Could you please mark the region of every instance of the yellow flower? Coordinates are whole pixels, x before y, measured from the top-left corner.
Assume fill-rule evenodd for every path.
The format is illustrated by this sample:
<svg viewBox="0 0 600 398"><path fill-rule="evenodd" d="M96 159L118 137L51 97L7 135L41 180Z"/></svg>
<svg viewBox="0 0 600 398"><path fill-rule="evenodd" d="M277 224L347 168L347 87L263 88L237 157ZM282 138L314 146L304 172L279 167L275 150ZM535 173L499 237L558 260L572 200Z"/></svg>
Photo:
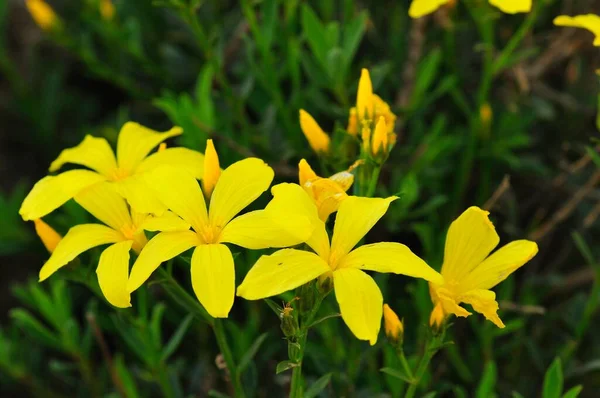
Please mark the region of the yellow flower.
<svg viewBox="0 0 600 398"><path fill-rule="evenodd" d="M46 279L59 269L74 259L82 253L94 247L108 244L112 244L102 252L96 272L101 290L108 301L114 306L123 308L131 306L130 301L130 294L126 291L129 269L129 252L132 248L138 254L147 241L143 231L172 231L189 229L189 224L168 211L158 218L145 214L131 213L124 199L107 182L101 182L85 189L75 196L75 201L104 224L83 224L72 227L57 245L51 256L41 269L39 275L40 282Z"/></svg>
<svg viewBox="0 0 600 398"><path fill-rule="evenodd" d="M109 181L137 212L160 214L166 209L155 197L152 190L143 181L143 174L161 165L171 165L181 171L190 173L197 178L201 178L204 164L204 156L198 152L184 148L169 148L148 156L151 150L165 140L182 133L181 128L176 127L164 133L159 133L132 122L128 122L121 129L118 140L116 158L106 139L88 135L78 146L63 150L49 168L50 172L58 171L65 163L79 164L90 169L76 169L67 171L54 176L47 176L37 182L24 201L19 211L24 220L33 220L43 217L57 208L86 188L102 181Z"/></svg>
<svg viewBox="0 0 600 398"><path fill-rule="evenodd" d="M319 218L325 222L330 214L338 210L340 204L349 196L345 193L351 186L354 180L354 176L349 170L335 174L328 178L324 178L317 175L312 169L305 159L302 159L299 164L299 183L304 189L317 206Z"/></svg>
<svg viewBox="0 0 600 398"><path fill-rule="evenodd" d="M402 336L404 332L403 324L402 323L395 312L390 308L388 304L383 304L383 312L385 332L389 340L393 342L397 342L402 339Z"/></svg>
<svg viewBox="0 0 600 398"><path fill-rule="evenodd" d="M375 344L381 324L383 301L382 294L374 280L363 271L372 271L401 274L421 278L438 283L443 281L441 275L431 268L404 245L398 243L386 242L364 245L353 250L357 244L386 212L390 204L397 197L377 198L349 197L342 202L337 214L331 244L323 221L319 220L316 208L305 194L306 205L296 207L298 213L307 211L316 228L307 243L316 253L293 249L280 250L271 255L261 257L249 272L238 289L237 295L250 300L256 300L277 295L295 288L319 277L332 279L336 298L344 321L357 338Z"/></svg>
<svg viewBox="0 0 600 398"><path fill-rule="evenodd" d="M317 153L327 153L329 150L330 142L330 138L321 128L312 116L307 112L302 109L299 112L300 126L312 149Z"/></svg>
<svg viewBox="0 0 600 398"><path fill-rule="evenodd" d="M409 10L409 16L412 18L420 18L437 10L441 6L450 2L450 0L412 0ZM489 3L504 12L509 14L522 13L531 11L532 4L532 0L489 0Z"/></svg>
<svg viewBox="0 0 600 398"><path fill-rule="evenodd" d="M235 293L235 275L233 255L224 243L230 243L249 249L262 249L272 247L285 247L299 244L309 238L313 230L310 220L294 211L295 197L306 196L301 187L295 184L281 184L271 188L274 198L264 210L253 211L234 217L267 190L274 176L273 170L259 158L247 158L231 165L222 172L216 183L207 209L204 195L195 179L188 174L180 173L169 167L158 168L146 176L149 184L154 187L158 197L169 209L191 224L193 230L160 233L150 240L133 266L127 288L131 293L143 284L160 264L194 247L191 263L192 287L199 301L212 317L227 317L233 305Z"/></svg>
<svg viewBox="0 0 600 398"><path fill-rule="evenodd" d="M52 29L60 25L60 20L54 11L45 1L41 0L26 0L26 5L29 12L32 18L37 25L42 29L47 31Z"/></svg>
<svg viewBox="0 0 600 398"><path fill-rule="evenodd" d="M362 69L357 95L356 107L350 109L350 114L348 124L348 133L354 136L358 134L360 128L361 137L364 151L374 154L378 152L377 148L382 149L387 153L395 143L396 135L394 132L396 117L392 112L390 106L378 96L373 93L371 79L367 69ZM379 123L382 123L379 131L375 131ZM371 140L378 140L372 143Z"/></svg>
<svg viewBox="0 0 600 398"><path fill-rule="evenodd" d="M435 305L430 315L430 319L429 321L430 327L437 329L439 329L442 325L444 321L445 317L444 311L441 305ZM431 290L431 284L430 286L430 292Z"/></svg>
<svg viewBox="0 0 600 398"><path fill-rule="evenodd" d="M443 283L431 282L430 288L435 314L431 315L430 323L438 325L444 317L450 314L465 317L472 314L458 304L463 303L470 304L475 311L482 314L500 328L505 326L497 315L498 305L495 299L495 293L490 290L537 254L538 248L535 242L524 240L510 242L490 255L491 251L499 244L499 238L488 216L488 212L476 207L470 207L451 224L447 234L442 272Z"/></svg>
<svg viewBox="0 0 600 398"><path fill-rule="evenodd" d="M52 253L62 238L63 237L59 234L51 227L41 219L35 219L34 222L36 232L42 242L48 251L48 252Z"/></svg>
<svg viewBox="0 0 600 398"><path fill-rule="evenodd" d="M99 9L102 18L108 21L112 20L115 14L115 7L111 0L100 0Z"/></svg>
<svg viewBox="0 0 600 398"><path fill-rule="evenodd" d="M587 14L585 15L580 15L572 17L563 15L559 16L554 19L554 24L558 26L577 27L586 29L593 33L595 37L593 44L595 46L600 46L600 16L592 14Z"/></svg>

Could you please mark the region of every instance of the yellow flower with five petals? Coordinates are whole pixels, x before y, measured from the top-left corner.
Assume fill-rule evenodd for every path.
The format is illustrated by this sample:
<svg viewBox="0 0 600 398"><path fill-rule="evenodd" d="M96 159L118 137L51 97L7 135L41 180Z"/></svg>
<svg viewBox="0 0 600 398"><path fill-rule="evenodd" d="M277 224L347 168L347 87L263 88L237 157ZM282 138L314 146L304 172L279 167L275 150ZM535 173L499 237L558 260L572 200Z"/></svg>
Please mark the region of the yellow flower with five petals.
<svg viewBox="0 0 600 398"><path fill-rule="evenodd" d="M149 155L151 150L165 140L182 133L182 129L177 126L164 133L159 133L133 122L128 122L121 129L117 145L116 158L106 139L88 135L78 146L63 150L49 168L50 172L58 171L65 163L74 163L90 169L76 169L67 171L54 176L47 176L36 183L25 199L19 211L24 220L33 220L43 217L57 208L86 188L102 181L108 181L129 203L137 212L160 214L166 209L154 196L153 192L141 178L144 173L162 165L170 165L193 174L197 178L201 178L204 164L204 155L186 148L169 148Z"/></svg>
<svg viewBox="0 0 600 398"><path fill-rule="evenodd" d="M495 293L491 289L536 255L539 249L534 241L522 240L510 242L490 255L490 252L499 244L499 237L488 217L489 213L474 206L467 209L451 224L447 235L442 270L443 282L430 282L430 291L434 307L430 320L430 325L439 327L443 319L451 314L464 317L472 314L458 304L465 303L470 304L475 311L482 314L500 328L505 326L497 314L498 304L495 299Z"/></svg>
<svg viewBox="0 0 600 398"><path fill-rule="evenodd" d="M301 243L309 238L313 230L311 220L293 212L295 197L306 196L301 187L295 184L281 184L272 188L274 199L263 209L236 216L268 189L274 177L274 171L259 158L249 158L236 162L219 173L214 172L219 166L215 151L212 164L206 163L206 176L218 175L211 195L205 195L196 180L188 173L180 173L169 167L158 168L146 176L148 183L155 188L156 194L169 209L191 224L193 230L160 233L150 240L132 267L127 289L131 293L141 286L160 264L194 247L191 262L191 274L192 286L197 298L211 316L223 318L227 317L233 305L235 293L235 273L232 253L225 243L229 243L250 249L262 249L272 247L286 247ZM211 199L208 209L204 197Z"/></svg>
<svg viewBox="0 0 600 398"><path fill-rule="evenodd" d="M72 227L54 248L51 256L42 267L39 274L40 283L82 253L95 247L102 245L111 244L102 252L96 271L100 287L107 300L114 306L123 308L131 306L129 293L126 289L129 271L129 252L132 248L138 254L147 242L144 230L153 231L164 231L187 230L190 225L168 211L158 217L140 213L130 212L124 199L106 182L101 182L83 190L74 197L75 201L104 224L83 224Z"/></svg>
<svg viewBox="0 0 600 398"><path fill-rule="evenodd" d="M450 3L451 0L412 0L409 10L409 16L412 18L419 18L429 14L435 11L443 5ZM531 11L532 5L532 0L489 0L489 3L499 9L503 12L509 14L522 13Z"/></svg>
<svg viewBox="0 0 600 398"><path fill-rule="evenodd" d="M316 228L311 237L306 243L314 252L291 249L284 249L267 256L262 256L251 269L238 289L237 295L249 300L256 300L277 295L302 285L316 278L332 278L335 294L343 320L358 339L369 341L371 345L375 344L380 329L383 309L383 300L381 292L375 282L364 270L407 275L438 283L443 281L441 275L430 267L401 243L385 242L364 245L354 249L357 244L386 212L390 204L397 197L381 198L367 198L350 196L342 202L338 211L331 243L323 222L318 219L317 209L306 194L302 204L298 203L295 210L300 213L310 214Z"/></svg>
<svg viewBox="0 0 600 398"><path fill-rule="evenodd" d="M349 170L337 173L328 178L318 176L312 169L305 159L302 159L299 164L299 183L304 189L317 206L319 218L323 221L326 221L330 214L338 210L340 205L348 196L346 192L351 186L354 180L354 176Z"/></svg>
<svg viewBox="0 0 600 398"><path fill-rule="evenodd" d="M595 46L600 46L600 16L593 14L586 14L572 17L564 15L559 16L554 19L553 23L558 26L573 27L583 28L593 33L595 37L593 44Z"/></svg>

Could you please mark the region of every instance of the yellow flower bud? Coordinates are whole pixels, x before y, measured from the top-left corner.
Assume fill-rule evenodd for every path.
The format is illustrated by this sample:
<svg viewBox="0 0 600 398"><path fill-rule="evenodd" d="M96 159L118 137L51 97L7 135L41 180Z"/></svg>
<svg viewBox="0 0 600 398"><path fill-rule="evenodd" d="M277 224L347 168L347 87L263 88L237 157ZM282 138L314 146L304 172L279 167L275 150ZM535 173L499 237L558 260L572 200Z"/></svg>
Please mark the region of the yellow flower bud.
<svg viewBox="0 0 600 398"><path fill-rule="evenodd" d="M303 187L304 187L306 183L317 178L319 178L318 176L304 158L299 163L299 185Z"/></svg>
<svg viewBox="0 0 600 398"><path fill-rule="evenodd" d="M112 20L115 14L115 7L111 0L100 0L99 8L100 12L101 15L104 20L108 21Z"/></svg>
<svg viewBox="0 0 600 398"><path fill-rule="evenodd" d="M372 84L369 73L367 69L363 68L361 72L361 76L359 81L358 88L356 105L358 117L360 119L371 119L374 115L374 105Z"/></svg>
<svg viewBox="0 0 600 398"><path fill-rule="evenodd" d="M356 136L358 133L358 119L356 107L352 107L350 110L349 114L349 118L348 122L347 131L351 136Z"/></svg>
<svg viewBox="0 0 600 398"><path fill-rule="evenodd" d="M371 139L371 128L365 123L362 128L361 135L363 149L365 152L369 152L371 147L370 141Z"/></svg>
<svg viewBox="0 0 600 398"><path fill-rule="evenodd" d="M388 304L383 304L383 312L385 332L389 340L393 343L397 343L402 341L404 330L402 323L395 312L390 308Z"/></svg>
<svg viewBox="0 0 600 398"><path fill-rule="evenodd" d="M328 135L323 131L313 117L307 112L302 109L299 112L300 126L310 145L313 149L317 153L329 151L330 139Z"/></svg>
<svg viewBox="0 0 600 398"><path fill-rule="evenodd" d="M483 124L487 126L489 126L492 120L493 116L493 111L491 107L488 103L484 103L480 108L480 119Z"/></svg>
<svg viewBox="0 0 600 398"><path fill-rule="evenodd" d="M34 222L36 232L42 242L48 251L48 252L52 253L63 237L41 219L35 219Z"/></svg>
<svg viewBox="0 0 600 398"><path fill-rule="evenodd" d="M439 329L442 325L444 321L445 317L445 314L441 303L437 303L434 307L431 313L429 323L431 328Z"/></svg>
<svg viewBox="0 0 600 398"><path fill-rule="evenodd" d="M32 18L37 25L42 29L47 31L52 29L56 27L60 22L59 18L51 7L47 3L42 0L26 0L26 5L29 12Z"/></svg>
<svg viewBox="0 0 600 398"><path fill-rule="evenodd" d="M212 139L208 139L206 147L204 163L203 188L204 194L207 199L210 199L211 195L220 176L221 172L218 156L213 143Z"/></svg>
<svg viewBox="0 0 600 398"><path fill-rule="evenodd" d="M386 155L388 148L388 133L386 124L384 116L380 116L379 121L377 122L373 136L372 153L375 157L380 152Z"/></svg>

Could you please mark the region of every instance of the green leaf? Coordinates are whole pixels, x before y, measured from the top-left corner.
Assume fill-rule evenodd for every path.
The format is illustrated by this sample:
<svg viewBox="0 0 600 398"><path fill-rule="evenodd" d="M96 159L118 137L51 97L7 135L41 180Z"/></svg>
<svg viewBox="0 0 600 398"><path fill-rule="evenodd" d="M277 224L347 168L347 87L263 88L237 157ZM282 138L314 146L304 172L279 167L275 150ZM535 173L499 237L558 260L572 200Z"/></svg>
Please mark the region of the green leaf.
<svg viewBox="0 0 600 398"><path fill-rule="evenodd" d="M600 168L600 153L599 155L595 148L593 148L588 146L585 148L587 153L595 164L596 166Z"/></svg>
<svg viewBox="0 0 600 398"><path fill-rule="evenodd" d="M238 371L241 375L247 367L251 362L254 357L260 348L260 347L266 338L268 334L265 332L259 336L249 348L240 360L238 367Z"/></svg>
<svg viewBox="0 0 600 398"><path fill-rule="evenodd" d="M435 48L423 59L419 65L409 109L414 109L419 107L426 96L428 90L434 81L436 81L436 77L440 68L442 59L442 53L439 48Z"/></svg>
<svg viewBox="0 0 600 398"><path fill-rule="evenodd" d="M26 332L43 344L52 349L56 350L60 350L64 347L61 341L56 335L24 309L17 308L12 310L10 313L11 318L14 320L18 327L22 328Z"/></svg>
<svg viewBox="0 0 600 398"><path fill-rule="evenodd" d="M298 363L294 361L288 360L284 360L286 361L279 362L276 367L276 374L280 373L298 366Z"/></svg>
<svg viewBox="0 0 600 398"><path fill-rule="evenodd" d="M272 300L267 298L268 299L264 299L264 300L271 309L271 310L277 315L278 319L283 309L282 307L277 304Z"/></svg>
<svg viewBox="0 0 600 398"><path fill-rule="evenodd" d="M412 383L413 381L412 379L401 370L387 367L385 367L380 369L380 371L394 377L404 381L407 383Z"/></svg>
<svg viewBox="0 0 600 398"><path fill-rule="evenodd" d="M219 398L231 398L229 395L225 394L222 393L215 390L211 390L208 392L208 396L210 397Z"/></svg>
<svg viewBox="0 0 600 398"><path fill-rule="evenodd" d="M115 356L114 363L115 370L121 381L126 394L127 398L136 398L140 396L138 392L137 385L135 384L135 380L133 376L130 372L124 361L123 355L120 353Z"/></svg>
<svg viewBox="0 0 600 398"><path fill-rule="evenodd" d="M491 361L487 363L485 368L481 379L476 391L476 398L486 398L490 397L495 396L494 392L497 379L497 371L495 363Z"/></svg>
<svg viewBox="0 0 600 398"><path fill-rule="evenodd" d="M362 39L366 30L367 13L363 11L354 19L343 27L343 34L341 46L342 46L342 51L344 55L344 61L342 69L344 76L346 75Z"/></svg>
<svg viewBox="0 0 600 398"><path fill-rule="evenodd" d="M197 105L197 115L191 115L197 117L201 123L212 129L216 128L216 119L214 103L212 97L212 85L214 74L213 68L209 65L208 65L203 68L198 77L195 90L195 98Z"/></svg>
<svg viewBox="0 0 600 398"><path fill-rule="evenodd" d="M328 373L323 376L317 380L306 390L304 394L304 398L313 398L318 396L320 392L326 388L329 383L331 379L332 373Z"/></svg>
<svg viewBox="0 0 600 398"><path fill-rule="evenodd" d="M326 31L325 28L317 16L309 5L303 4L301 13L303 34L306 38L313 54L320 64L323 70L327 71L327 59L328 47L325 39L326 35Z"/></svg>
<svg viewBox="0 0 600 398"><path fill-rule="evenodd" d="M560 358L557 357L548 369L545 375L543 387L542 398L560 398L562 394L563 388L563 375L561 362Z"/></svg>
<svg viewBox="0 0 600 398"><path fill-rule="evenodd" d="M188 329L193 318L193 314L188 314L180 324L177 329L173 334L163 349L162 354L162 359L165 361L172 355L180 344Z"/></svg>
<svg viewBox="0 0 600 398"><path fill-rule="evenodd" d="M563 398L577 398L583 389L583 387L582 385L578 385L568 390L562 397Z"/></svg>
<svg viewBox="0 0 600 398"><path fill-rule="evenodd" d="M159 303L159 304L155 306L151 316L150 325L151 336L149 336L154 346L158 351L162 345L162 326L161 328L163 314L166 308L163 303Z"/></svg>

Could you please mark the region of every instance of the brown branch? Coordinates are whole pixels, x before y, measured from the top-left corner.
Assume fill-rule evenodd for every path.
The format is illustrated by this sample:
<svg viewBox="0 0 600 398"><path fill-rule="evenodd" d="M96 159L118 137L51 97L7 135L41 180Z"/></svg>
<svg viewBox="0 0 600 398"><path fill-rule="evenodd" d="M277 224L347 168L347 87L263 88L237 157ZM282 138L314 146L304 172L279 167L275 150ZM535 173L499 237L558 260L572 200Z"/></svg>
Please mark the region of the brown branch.
<svg viewBox="0 0 600 398"><path fill-rule="evenodd" d="M395 105L401 108L406 108L408 105L413 92L415 79L419 62L421 58L423 50L423 46L425 41L425 30L428 18L426 17L422 17L417 19L413 19L409 35L408 54L406 63L402 75L403 84L396 97Z"/></svg>
<svg viewBox="0 0 600 398"><path fill-rule="evenodd" d="M95 315L90 312L85 315L91 327L94 335L97 342L100 347L102 354L106 363L112 380L115 387L118 392L122 397L127 398L127 394L122 380L120 378L113 364L112 357L101 330L96 322Z"/></svg>
<svg viewBox="0 0 600 398"><path fill-rule="evenodd" d="M497 202L506 192L510 187L510 177L507 175L505 175L502 180L500 184L495 191L488 201L484 204L483 209L486 210L491 210L495 206Z"/></svg>

